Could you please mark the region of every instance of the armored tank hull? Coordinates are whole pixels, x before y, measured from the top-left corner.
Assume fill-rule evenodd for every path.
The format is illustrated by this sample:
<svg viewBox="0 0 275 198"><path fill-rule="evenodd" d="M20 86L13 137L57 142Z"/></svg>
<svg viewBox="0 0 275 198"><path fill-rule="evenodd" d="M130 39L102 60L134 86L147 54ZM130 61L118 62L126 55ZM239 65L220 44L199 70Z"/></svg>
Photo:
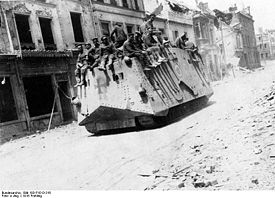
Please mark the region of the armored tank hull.
<svg viewBox="0 0 275 198"><path fill-rule="evenodd" d="M114 66L112 70L101 71L95 68L91 71L87 71L86 78L86 85L78 87L78 96L81 105L78 106L78 118L80 126L85 126L88 131L95 134L103 131L142 127L143 128L150 128L160 124L168 123L172 120L184 114L195 106L205 105L210 97L213 95L213 91L207 78L204 71L205 65L198 61L191 58L190 54L184 50L176 48L170 48L166 50L167 61L149 71L143 71L143 67L139 61L135 58L131 58L131 65L127 64L122 60L118 60L114 62Z"/></svg>

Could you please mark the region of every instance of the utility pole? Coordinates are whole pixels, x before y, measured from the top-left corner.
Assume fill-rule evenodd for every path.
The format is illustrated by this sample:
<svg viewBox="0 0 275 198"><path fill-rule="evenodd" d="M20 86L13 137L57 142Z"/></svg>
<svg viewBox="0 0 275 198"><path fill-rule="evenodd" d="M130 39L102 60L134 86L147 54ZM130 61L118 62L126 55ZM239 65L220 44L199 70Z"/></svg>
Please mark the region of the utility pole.
<svg viewBox="0 0 275 198"><path fill-rule="evenodd" d="M226 59L226 54L224 41L223 28L223 24L220 18L219 21L221 33L222 47L223 45L222 49L223 53L223 57L225 65L226 65L227 60ZM222 64L220 68L221 76L221 80L223 80L223 75Z"/></svg>
<svg viewBox="0 0 275 198"><path fill-rule="evenodd" d="M266 65L266 58L264 56L264 33L262 33L261 37L262 43L262 47L261 51L263 56L265 67Z"/></svg>

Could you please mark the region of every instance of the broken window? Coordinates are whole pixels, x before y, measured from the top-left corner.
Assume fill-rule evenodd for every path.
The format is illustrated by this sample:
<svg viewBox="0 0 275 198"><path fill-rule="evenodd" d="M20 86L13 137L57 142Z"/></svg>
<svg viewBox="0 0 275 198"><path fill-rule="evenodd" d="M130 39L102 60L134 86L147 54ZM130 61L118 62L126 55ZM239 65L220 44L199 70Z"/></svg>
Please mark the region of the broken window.
<svg viewBox="0 0 275 198"><path fill-rule="evenodd" d="M17 114L14 98L10 81L10 78L7 77L3 78L1 76L0 81L1 81L0 84L0 123L16 120L18 119Z"/></svg>
<svg viewBox="0 0 275 198"><path fill-rule="evenodd" d="M40 17L39 19L42 35L44 43L45 49L48 50L56 50L56 47L53 36L51 24L52 20L47 18L42 18Z"/></svg>
<svg viewBox="0 0 275 198"><path fill-rule="evenodd" d="M70 15L71 13L71 18L73 29L74 34L75 42L84 42L83 32L82 31L81 18L81 14L79 13L75 13L71 12Z"/></svg>
<svg viewBox="0 0 275 198"><path fill-rule="evenodd" d="M47 75L48 76L40 76L24 77L23 80L28 107L30 116L33 117L49 114L52 112L52 109L54 101L54 96L55 96L52 84L51 76ZM55 109L55 113L57 111L56 107Z"/></svg>
<svg viewBox="0 0 275 198"><path fill-rule="evenodd" d="M102 35L106 36L110 36L110 32L109 23L107 22L101 22Z"/></svg>
<svg viewBox="0 0 275 198"><path fill-rule="evenodd" d="M30 16L26 15L15 14L15 19L18 33L22 49L35 49L34 43L33 43L32 39L31 32L29 24L29 17Z"/></svg>

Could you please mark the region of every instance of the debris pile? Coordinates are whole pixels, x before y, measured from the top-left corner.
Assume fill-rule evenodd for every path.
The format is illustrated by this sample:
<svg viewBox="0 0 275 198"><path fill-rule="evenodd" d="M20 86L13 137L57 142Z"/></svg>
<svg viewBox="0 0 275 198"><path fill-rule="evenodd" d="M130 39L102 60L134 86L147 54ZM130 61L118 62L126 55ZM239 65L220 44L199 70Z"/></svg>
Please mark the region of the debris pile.
<svg viewBox="0 0 275 198"><path fill-rule="evenodd" d="M267 94L263 97L256 101L255 104L258 106L264 107L265 106L273 106L275 103L275 81L273 81L273 83L268 94Z"/></svg>

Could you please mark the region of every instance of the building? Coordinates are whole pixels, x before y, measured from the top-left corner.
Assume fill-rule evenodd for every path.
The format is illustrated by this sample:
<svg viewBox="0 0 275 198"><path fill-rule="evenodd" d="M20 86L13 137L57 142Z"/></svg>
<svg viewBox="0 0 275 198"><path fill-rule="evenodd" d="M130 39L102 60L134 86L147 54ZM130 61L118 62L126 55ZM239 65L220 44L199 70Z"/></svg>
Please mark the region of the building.
<svg viewBox="0 0 275 198"><path fill-rule="evenodd" d="M260 53L261 59L263 60L270 59L274 59L275 57L275 30L266 30L265 32L261 31L256 36L256 38L258 50Z"/></svg>
<svg viewBox="0 0 275 198"><path fill-rule="evenodd" d="M195 40L193 26L193 22L192 17L193 13L191 8L181 1L173 0L144 0L145 10L148 15L151 13L161 4L163 5L163 9L162 13L158 16L157 17L154 23L154 26L165 36L171 41L175 41L176 38L186 32L187 32L189 39L194 42Z"/></svg>
<svg viewBox="0 0 275 198"><path fill-rule="evenodd" d="M133 33L138 30L140 25L142 24L145 17L145 13L143 1L139 0L91 0L91 6L94 24L93 24L97 37L104 35L109 36L116 22L118 22L122 24L124 28L126 33Z"/></svg>
<svg viewBox="0 0 275 198"><path fill-rule="evenodd" d="M201 12L197 12L193 17L194 28L196 43L199 48L200 53L204 59L205 65L207 68L207 72L209 76L209 78L213 81L222 79L221 78L221 61L222 63L221 57L222 57L220 48L216 41L216 33L217 27L216 27L214 22L216 18L213 12L209 9L208 4L209 3L199 3L198 6Z"/></svg>
<svg viewBox="0 0 275 198"><path fill-rule="evenodd" d="M254 27L254 22L253 18L250 14L250 9L245 9L241 11L237 11L237 7L232 7L229 12L225 13L219 12L221 11L216 12L216 15L219 20L219 28L217 32L217 43L219 43L222 52L224 63L224 70L228 70L231 66L235 67L237 66L252 70L260 67L260 58L259 53L257 49L256 39ZM226 17L230 17L229 21Z"/></svg>
<svg viewBox="0 0 275 198"><path fill-rule="evenodd" d="M260 33L262 34L257 34L256 37L258 52L259 50L261 60L263 60L270 59L271 57L271 49L269 37L268 33Z"/></svg>
<svg viewBox="0 0 275 198"><path fill-rule="evenodd" d="M275 30L267 30L269 39L270 48L271 58L274 59L275 59Z"/></svg>
<svg viewBox="0 0 275 198"><path fill-rule="evenodd" d="M1 2L2 10L2 15L5 20L5 26L2 27L1 32L7 33L1 39L7 42L1 44L1 48L6 45L6 50L11 51L16 55L2 63L0 69L1 76L5 79L1 85L0 91L2 96L1 99L1 120L0 127L1 141L32 133L38 130L48 129L50 119L51 121L51 126L57 126L63 123L72 121L74 117L74 113L69 100L65 97L73 95L72 83L71 82L72 77L70 59L72 57L70 52L65 51L66 45L64 44L57 7L56 5L45 1L9 1L5 2Z"/></svg>
<svg viewBox="0 0 275 198"><path fill-rule="evenodd" d="M243 51L241 56L241 60L240 61L239 66L244 67L248 69L255 69L261 67L259 53L257 49L256 38L254 25L254 21L252 16L250 13L250 8L242 10L236 13L238 19L240 23L241 28L240 33L241 31Z"/></svg>

